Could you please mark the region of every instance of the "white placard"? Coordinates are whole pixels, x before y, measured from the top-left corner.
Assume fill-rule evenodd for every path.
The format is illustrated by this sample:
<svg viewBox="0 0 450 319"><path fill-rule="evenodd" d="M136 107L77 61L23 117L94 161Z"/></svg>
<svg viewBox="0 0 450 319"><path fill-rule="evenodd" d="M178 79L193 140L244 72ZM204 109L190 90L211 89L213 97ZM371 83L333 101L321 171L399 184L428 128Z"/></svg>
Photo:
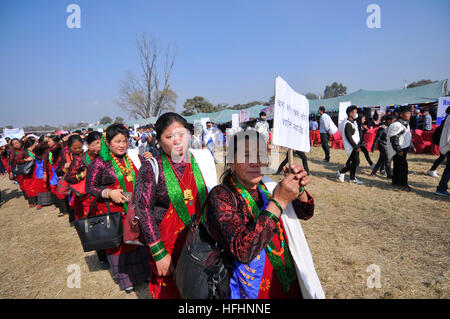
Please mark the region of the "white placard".
<svg viewBox="0 0 450 319"><path fill-rule="evenodd" d="M240 120L240 124L241 123L249 121L249 114L248 110L240 110L239 116Z"/></svg>
<svg viewBox="0 0 450 319"><path fill-rule="evenodd" d="M309 121L309 102L306 97L296 92L278 75L275 82L275 95L273 133L273 143L276 145L286 147L295 150L306 152L310 152Z"/></svg>
<svg viewBox="0 0 450 319"><path fill-rule="evenodd" d="M450 97L440 97L439 100L437 114L436 124L438 125L442 124L441 123L444 119L446 115L446 110L450 105Z"/></svg>
<svg viewBox="0 0 450 319"><path fill-rule="evenodd" d="M239 114L237 113L233 113L232 116L232 128L235 129L239 128L240 125L238 124L240 123L239 120Z"/></svg>
<svg viewBox="0 0 450 319"><path fill-rule="evenodd" d="M349 101L345 102L340 102L339 105L338 124L338 128L342 135L343 131L343 125L348 117L346 113L346 109L353 104Z"/></svg>
<svg viewBox="0 0 450 319"><path fill-rule="evenodd" d="M382 114L386 114L386 106L380 106L380 110L379 113Z"/></svg>
<svg viewBox="0 0 450 319"><path fill-rule="evenodd" d="M0 139L0 147L6 145L7 145L6 139L2 137Z"/></svg>
<svg viewBox="0 0 450 319"><path fill-rule="evenodd" d="M24 135L24 131L22 128L18 128L10 129L4 128L3 130L3 134L5 138L7 137L11 139L18 138L16 139L21 139L25 134Z"/></svg>

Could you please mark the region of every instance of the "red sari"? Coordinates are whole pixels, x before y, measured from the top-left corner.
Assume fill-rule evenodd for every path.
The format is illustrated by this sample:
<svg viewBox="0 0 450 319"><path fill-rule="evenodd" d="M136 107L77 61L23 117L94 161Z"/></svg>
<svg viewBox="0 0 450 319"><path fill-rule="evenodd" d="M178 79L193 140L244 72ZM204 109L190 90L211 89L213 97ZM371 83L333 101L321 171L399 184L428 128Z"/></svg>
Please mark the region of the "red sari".
<svg viewBox="0 0 450 319"><path fill-rule="evenodd" d="M166 250L171 256L174 267L176 267L182 249L184 245L187 234L184 224L171 203L162 221L159 226L162 241ZM163 277L157 276L158 272L153 258L150 258L150 264L152 271L152 276L149 285L149 290L153 299L181 299L181 296L172 277ZM188 163L181 179L180 187L182 192L187 189L191 189L194 200L189 201L185 200L189 215L192 216L201 209L201 205L196 185L192 168L190 163Z"/></svg>

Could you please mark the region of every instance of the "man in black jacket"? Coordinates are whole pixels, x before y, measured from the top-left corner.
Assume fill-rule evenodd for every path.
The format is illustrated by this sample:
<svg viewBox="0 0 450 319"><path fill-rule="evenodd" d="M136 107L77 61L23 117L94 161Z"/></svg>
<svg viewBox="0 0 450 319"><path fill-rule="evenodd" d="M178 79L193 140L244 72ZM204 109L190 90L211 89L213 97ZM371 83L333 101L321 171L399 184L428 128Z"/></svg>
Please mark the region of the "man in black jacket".
<svg viewBox="0 0 450 319"><path fill-rule="evenodd" d="M389 126L387 138L387 147L389 158L392 158L393 164L392 181L392 185L400 188L405 191L412 191L408 184L408 172L407 153L410 149L414 149L409 123L411 114L409 106L402 106L399 110L399 114L400 118Z"/></svg>
<svg viewBox="0 0 450 319"><path fill-rule="evenodd" d="M391 124L393 120L392 116L384 116L380 125L377 132L371 151L373 152L377 146L380 153L378 160L373 169L370 175L375 176L378 169L382 170L383 168L387 174L387 178L392 179L392 174L389 161L386 147L387 145L387 133L389 125Z"/></svg>
<svg viewBox="0 0 450 319"><path fill-rule="evenodd" d="M359 156L359 152L361 151L360 144L360 135L358 130L358 126L355 120L358 116L357 111L357 107L353 105L348 107L346 111L348 118L345 124L344 131L345 136L343 136L345 151L350 154L345 166L345 167L338 171L337 172L337 177L340 182L344 182L346 172L350 171L350 182L357 184L364 184L355 177L357 167L360 163Z"/></svg>

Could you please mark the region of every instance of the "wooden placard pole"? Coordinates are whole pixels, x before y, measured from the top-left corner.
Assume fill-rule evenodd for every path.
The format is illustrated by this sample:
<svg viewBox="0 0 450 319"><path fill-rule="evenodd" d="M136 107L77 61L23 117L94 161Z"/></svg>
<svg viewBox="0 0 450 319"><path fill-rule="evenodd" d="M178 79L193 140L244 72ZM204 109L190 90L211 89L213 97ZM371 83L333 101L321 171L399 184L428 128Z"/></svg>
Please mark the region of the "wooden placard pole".
<svg viewBox="0 0 450 319"><path fill-rule="evenodd" d="M288 149L288 160L289 170L291 170L291 166L293 165L293 151L292 149Z"/></svg>

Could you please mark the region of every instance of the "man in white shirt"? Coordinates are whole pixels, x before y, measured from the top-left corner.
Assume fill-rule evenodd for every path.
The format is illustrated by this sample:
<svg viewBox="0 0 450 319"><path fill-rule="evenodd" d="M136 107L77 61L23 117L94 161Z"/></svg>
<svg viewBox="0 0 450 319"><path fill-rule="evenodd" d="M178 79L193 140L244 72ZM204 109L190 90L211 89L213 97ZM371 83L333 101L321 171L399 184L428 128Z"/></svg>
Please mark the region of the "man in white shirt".
<svg viewBox="0 0 450 319"><path fill-rule="evenodd" d="M266 113L264 112L260 112L258 121L256 123L254 127L256 131L257 131L263 136L266 143L266 145L269 137L269 125L266 119Z"/></svg>
<svg viewBox="0 0 450 319"><path fill-rule="evenodd" d="M337 130L336 126L331 119L329 115L324 112L326 111L324 106L320 106L318 112L320 116L320 135L322 147L324 151L325 155L324 161L323 159L322 162L329 162L330 158L329 144L329 136L334 134Z"/></svg>

